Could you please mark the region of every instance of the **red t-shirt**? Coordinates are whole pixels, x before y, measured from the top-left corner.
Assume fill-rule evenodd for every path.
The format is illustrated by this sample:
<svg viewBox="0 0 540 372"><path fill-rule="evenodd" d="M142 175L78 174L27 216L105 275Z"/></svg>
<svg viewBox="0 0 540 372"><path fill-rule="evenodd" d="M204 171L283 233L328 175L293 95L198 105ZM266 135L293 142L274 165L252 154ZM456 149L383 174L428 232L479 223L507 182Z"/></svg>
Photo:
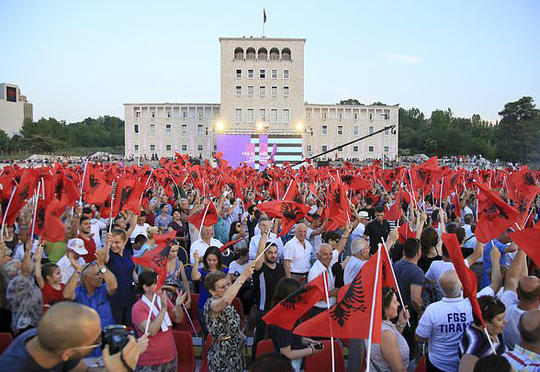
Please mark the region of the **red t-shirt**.
<svg viewBox="0 0 540 372"><path fill-rule="evenodd" d="M149 336L149 341L147 349L144 353L140 355L137 364L144 366L150 366L162 364L170 362L176 357L177 352L171 326L164 332L160 329L155 336ZM138 325L143 322L146 322L150 308L142 300L138 300L132 307L132 321L135 327L139 337L143 334L139 329ZM174 305L167 297L168 312L172 322ZM153 312L149 321L153 321L155 318Z"/></svg>
<svg viewBox="0 0 540 372"><path fill-rule="evenodd" d="M62 289L58 290L54 289L49 283L45 283L43 289L41 290L42 292L43 301L44 305L52 305L57 302L63 301L64 299L63 292L65 285L61 283L60 285Z"/></svg>
<svg viewBox="0 0 540 372"><path fill-rule="evenodd" d="M89 253L81 257L85 260L86 264L95 260L96 245L94 239L92 238L87 239L80 235L79 234L78 238L82 239L84 243L85 248L88 252Z"/></svg>

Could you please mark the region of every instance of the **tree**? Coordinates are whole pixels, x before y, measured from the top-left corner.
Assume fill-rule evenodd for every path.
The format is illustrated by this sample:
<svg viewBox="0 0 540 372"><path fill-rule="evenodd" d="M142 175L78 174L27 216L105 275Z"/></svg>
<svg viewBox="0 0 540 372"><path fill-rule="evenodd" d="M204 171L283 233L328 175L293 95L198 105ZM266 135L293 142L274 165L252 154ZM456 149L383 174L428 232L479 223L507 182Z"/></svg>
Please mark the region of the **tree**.
<svg viewBox="0 0 540 372"><path fill-rule="evenodd" d="M6 150L8 150L10 145L10 139L6 132L4 130L0 129L0 149L2 153Z"/></svg>
<svg viewBox="0 0 540 372"><path fill-rule="evenodd" d="M359 100L351 98L348 99L339 101L339 105L362 105L362 104Z"/></svg>

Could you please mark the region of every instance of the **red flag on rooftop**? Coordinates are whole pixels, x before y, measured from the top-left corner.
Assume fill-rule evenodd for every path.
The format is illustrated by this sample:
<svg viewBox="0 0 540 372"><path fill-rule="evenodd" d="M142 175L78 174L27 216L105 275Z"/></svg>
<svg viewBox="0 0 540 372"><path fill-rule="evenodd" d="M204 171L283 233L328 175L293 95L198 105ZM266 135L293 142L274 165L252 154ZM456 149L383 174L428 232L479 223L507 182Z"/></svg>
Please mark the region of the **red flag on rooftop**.
<svg viewBox="0 0 540 372"><path fill-rule="evenodd" d="M373 287L377 269L377 258L379 253L373 255L364 265L351 283L339 289L337 303L329 309L304 322L294 329L293 333L303 336L323 337L356 338L368 339L369 333L372 304L375 300L375 310L372 339L372 343L380 343L381 335L382 307L382 278L379 274L375 292L375 299L373 297L374 292Z"/></svg>
<svg viewBox="0 0 540 372"><path fill-rule="evenodd" d="M269 325L275 325L288 330L292 330L297 320L309 310L316 303L324 299L325 294L323 273L310 282L305 284L301 287L292 293L278 304L273 307L262 319Z"/></svg>

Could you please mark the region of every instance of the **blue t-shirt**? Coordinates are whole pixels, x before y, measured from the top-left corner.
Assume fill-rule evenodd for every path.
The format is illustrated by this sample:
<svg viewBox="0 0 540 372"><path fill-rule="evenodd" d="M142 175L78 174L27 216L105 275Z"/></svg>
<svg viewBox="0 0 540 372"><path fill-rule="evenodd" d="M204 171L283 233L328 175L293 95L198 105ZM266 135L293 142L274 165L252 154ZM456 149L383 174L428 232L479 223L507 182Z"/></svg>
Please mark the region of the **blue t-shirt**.
<svg viewBox="0 0 540 372"><path fill-rule="evenodd" d="M506 244L502 243L496 239L494 239L486 244L485 243L483 254L483 269L481 281L481 287L483 288L490 285L491 283L489 276L491 269L492 265L491 258L492 241L499 250L501 254L500 264L502 265L504 261L503 260L504 251L506 247Z"/></svg>
<svg viewBox="0 0 540 372"><path fill-rule="evenodd" d="M33 328L28 330L17 337L8 347L0 357L0 372L60 372L69 371L74 368L79 364L80 360L69 360L65 362L61 362L52 368L44 368L37 364L28 352L26 348L26 343L35 336L37 335L37 329Z"/></svg>
<svg viewBox="0 0 540 372"><path fill-rule="evenodd" d="M91 299L88 293L84 286L80 285L75 289L75 302L89 307L95 310L99 314L101 323L101 329L109 325L115 324L114 317L113 319L110 303L110 298L106 288L106 283L104 283L95 290L93 295Z"/></svg>
<svg viewBox="0 0 540 372"><path fill-rule="evenodd" d="M137 301L135 288L133 284L133 273L135 266L132 260L132 252L124 248L123 256L110 251L109 262L107 263L107 267L115 276L117 280L118 286L116 293L112 297L110 302L112 307L121 308L129 307Z"/></svg>
<svg viewBox="0 0 540 372"><path fill-rule="evenodd" d="M198 307L199 309L203 309L206 302L210 296L209 292L205 289L204 282L205 278L208 273L205 269L198 269L198 270L201 274L201 281L199 298ZM226 274L227 274L229 269L225 267L222 271Z"/></svg>

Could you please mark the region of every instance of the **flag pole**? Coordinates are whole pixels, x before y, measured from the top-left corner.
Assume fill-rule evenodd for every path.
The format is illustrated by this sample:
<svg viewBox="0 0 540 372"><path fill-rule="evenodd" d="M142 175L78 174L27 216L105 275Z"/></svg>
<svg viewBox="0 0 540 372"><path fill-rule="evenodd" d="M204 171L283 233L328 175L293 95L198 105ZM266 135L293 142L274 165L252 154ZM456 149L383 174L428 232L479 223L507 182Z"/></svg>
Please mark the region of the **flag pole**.
<svg viewBox="0 0 540 372"><path fill-rule="evenodd" d="M1 241L4 241L4 233L5 223L7 216L8 211L14 197L17 187L18 186L14 186L13 190L7 205L5 211L3 211L3 216L1 229Z"/></svg>
<svg viewBox="0 0 540 372"><path fill-rule="evenodd" d="M194 324L185 305L186 304L182 303L182 306L191 325L194 332L197 338L198 337L199 337L197 332L194 326Z"/></svg>
<svg viewBox="0 0 540 372"><path fill-rule="evenodd" d="M113 213L115 194L115 181L113 181L111 191L111 203L110 207L109 224L109 233L113 232L112 231L113 221Z"/></svg>
<svg viewBox="0 0 540 372"><path fill-rule="evenodd" d="M496 355L496 350L489 334L486 327L483 327L484 332L488 340L493 354Z"/></svg>
<svg viewBox="0 0 540 372"><path fill-rule="evenodd" d="M372 346L372 341L374 321L374 314L375 310L376 300L378 285L379 276L380 262L381 254L380 249L381 251L381 246L379 243L379 248L377 260L375 280L374 283L373 295L372 302L370 318L370 324L368 340L368 346L366 358L366 372L370 372L370 361Z"/></svg>
<svg viewBox="0 0 540 372"><path fill-rule="evenodd" d="M329 319L330 330L331 340L331 354L332 368L332 372L335 372L335 355L334 344L333 329L331 320ZM325 291L326 303L328 312L330 309L329 297L328 288L327 276L325 272L322 273L323 279Z"/></svg>
<svg viewBox="0 0 540 372"><path fill-rule="evenodd" d="M39 200L40 192L41 180L38 184L37 190L35 195L36 199L35 201L33 214L31 230L30 237L33 245L34 238L33 238L35 226L35 223L37 215L37 209Z"/></svg>
<svg viewBox="0 0 540 372"><path fill-rule="evenodd" d="M211 202L211 200L206 207L204 212L203 215L199 229L199 238L201 234L202 226L204 225L204 221L207 214L208 209Z"/></svg>
<svg viewBox="0 0 540 372"><path fill-rule="evenodd" d="M441 182L440 198L439 201L439 206L442 210L442 199L444 183L444 177L442 177Z"/></svg>
<svg viewBox="0 0 540 372"><path fill-rule="evenodd" d="M83 191L85 179L86 174L87 170L88 160L85 161L85 162L82 179L81 182L80 190L80 194L79 205L81 205L82 207L83 195Z"/></svg>
<svg viewBox="0 0 540 372"><path fill-rule="evenodd" d="M399 294L400 301L403 307L404 308L405 308L405 304L403 300L395 272L392 265L390 263L390 266L395 285L396 285L398 296ZM381 237L383 247L385 248L384 250L389 262L391 263L389 253L388 255L388 250L385 243L383 238ZM410 322L411 321L407 320L407 324L410 328Z"/></svg>

